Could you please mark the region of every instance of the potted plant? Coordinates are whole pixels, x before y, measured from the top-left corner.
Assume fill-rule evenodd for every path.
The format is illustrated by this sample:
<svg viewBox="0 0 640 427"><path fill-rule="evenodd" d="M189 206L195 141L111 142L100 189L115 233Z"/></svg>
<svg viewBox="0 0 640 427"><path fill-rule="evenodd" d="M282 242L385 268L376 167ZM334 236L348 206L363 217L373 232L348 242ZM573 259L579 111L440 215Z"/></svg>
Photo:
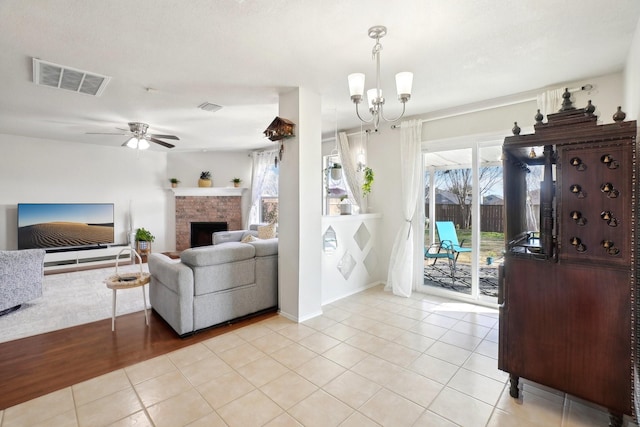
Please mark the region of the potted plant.
<svg viewBox="0 0 640 427"><path fill-rule="evenodd" d="M200 177L198 181L198 186L201 187L210 187L212 186L211 173L208 171L202 171Z"/></svg>
<svg viewBox="0 0 640 427"><path fill-rule="evenodd" d="M242 181L240 178L234 178L230 181L233 183L234 187L239 187Z"/></svg>
<svg viewBox="0 0 640 427"><path fill-rule="evenodd" d="M339 207L341 216L342 215L351 215L351 210L352 206L346 195L340 198L340 202Z"/></svg>
<svg viewBox="0 0 640 427"><path fill-rule="evenodd" d="M336 181L341 179L342 175L342 167L340 163L334 162L332 166L330 168L331 179L336 180Z"/></svg>
<svg viewBox="0 0 640 427"><path fill-rule="evenodd" d="M373 181L374 181L374 174L373 170L369 167L368 166L364 168L364 174L362 187L361 187L363 196L366 197L370 194Z"/></svg>
<svg viewBox="0 0 640 427"><path fill-rule="evenodd" d="M155 241L155 236L149 231L142 227L137 229L135 236L136 243L138 254L145 255L151 252L151 242Z"/></svg>
<svg viewBox="0 0 640 427"><path fill-rule="evenodd" d="M171 178L169 179L172 188L176 188L180 182L177 178Z"/></svg>

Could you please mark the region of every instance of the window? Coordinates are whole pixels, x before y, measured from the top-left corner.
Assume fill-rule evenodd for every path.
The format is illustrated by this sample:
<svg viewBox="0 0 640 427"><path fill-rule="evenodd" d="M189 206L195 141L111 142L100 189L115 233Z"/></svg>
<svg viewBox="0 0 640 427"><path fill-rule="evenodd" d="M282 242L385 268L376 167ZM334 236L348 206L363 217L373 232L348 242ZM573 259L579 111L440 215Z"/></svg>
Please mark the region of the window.
<svg viewBox="0 0 640 427"><path fill-rule="evenodd" d="M266 223L277 222L278 218L278 187L279 169L274 165L272 165L267 168L262 187L262 193L260 196L259 222Z"/></svg>
<svg viewBox="0 0 640 427"><path fill-rule="evenodd" d="M274 161L274 157L278 154L276 151L253 152L252 198L248 224L262 223L276 221L278 220L278 190L279 170Z"/></svg>

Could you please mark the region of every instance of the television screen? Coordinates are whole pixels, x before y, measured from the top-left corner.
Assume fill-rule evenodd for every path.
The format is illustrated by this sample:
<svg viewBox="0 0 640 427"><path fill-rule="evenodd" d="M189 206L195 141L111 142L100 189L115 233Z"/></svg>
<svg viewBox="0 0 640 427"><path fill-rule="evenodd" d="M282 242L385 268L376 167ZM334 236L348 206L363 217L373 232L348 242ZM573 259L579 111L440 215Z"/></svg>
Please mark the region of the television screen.
<svg viewBox="0 0 640 427"><path fill-rule="evenodd" d="M114 204L110 203L65 203L63 204L18 204L18 249L45 248L67 248L95 246L114 243Z"/></svg>

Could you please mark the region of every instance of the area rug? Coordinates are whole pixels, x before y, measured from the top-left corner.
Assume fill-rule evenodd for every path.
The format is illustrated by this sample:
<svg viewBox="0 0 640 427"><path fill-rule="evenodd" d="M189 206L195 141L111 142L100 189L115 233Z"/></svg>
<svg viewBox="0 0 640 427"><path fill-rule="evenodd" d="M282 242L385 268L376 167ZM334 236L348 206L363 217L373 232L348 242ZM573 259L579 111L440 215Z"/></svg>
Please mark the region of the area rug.
<svg viewBox="0 0 640 427"><path fill-rule="evenodd" d="M453 280L452 280L450 268L444 263L434 265L430 263L424 267L424 284L428 286L435 286L451 290L462 293L471 294L471 275L470 266L462 263L458 263L455 270ZM481 267L479 271L480 293L492 297L497 297L498 291L498 270L494 267Z"/></svg>
<svg viewBox="0 0 640 427"><path fill-rule="evenodd" d="M106 287L104 280L115 273L115 269L112 267L74 272L45 275L43 283L43 296L26 303L18 310L0 317L0 343L104 319L111 318L112 312L112 291ZM120 315L144 310L142 288L135 288L117 291L117 307L116 314ZM135 273L140 271L140 265L119 266L118 273ZM148 285L144 287L147 297L147 305L149 305ZM148 272L147 264L142 264L143 272Z"/></svg>

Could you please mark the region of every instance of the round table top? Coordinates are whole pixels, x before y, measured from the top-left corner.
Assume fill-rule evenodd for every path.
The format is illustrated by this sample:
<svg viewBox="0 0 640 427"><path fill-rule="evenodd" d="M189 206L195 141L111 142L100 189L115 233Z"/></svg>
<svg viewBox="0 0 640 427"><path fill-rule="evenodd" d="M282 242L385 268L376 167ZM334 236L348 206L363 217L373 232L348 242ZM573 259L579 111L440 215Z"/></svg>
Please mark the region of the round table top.
<svg viewBox="0 0 640 427"><path fill-rule="evenodd" d="M123 274L119 274L113 275L107 278L104 282L109 289L125 289L138 287L149 283L150 279L150 273L125 273Z"/></svg>

